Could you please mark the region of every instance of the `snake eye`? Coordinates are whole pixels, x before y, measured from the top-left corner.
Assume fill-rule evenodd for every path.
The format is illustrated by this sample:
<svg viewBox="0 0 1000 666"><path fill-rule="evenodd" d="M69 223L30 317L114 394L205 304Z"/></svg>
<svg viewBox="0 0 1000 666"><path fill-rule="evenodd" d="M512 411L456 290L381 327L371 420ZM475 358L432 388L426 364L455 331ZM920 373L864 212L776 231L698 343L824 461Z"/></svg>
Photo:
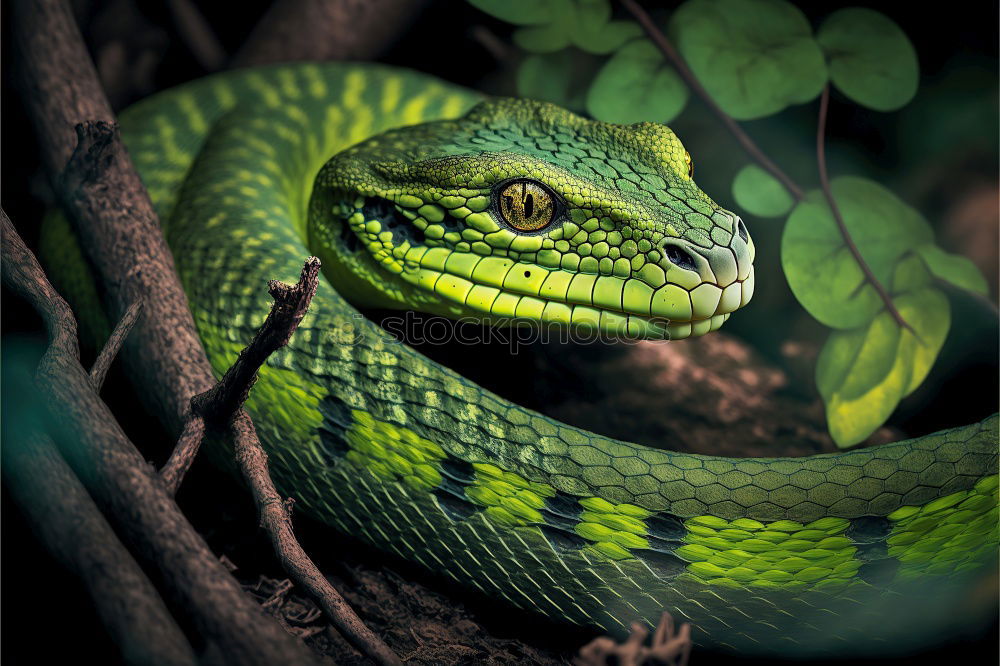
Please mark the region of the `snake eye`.
<svg viewBox="0 0 1000 666"><path fill-rule="evenodd" d="M522 231L537 231L547 226L553 219L556 207L554 195L543 185L534 181L523 180L509 183L503 187L499 193L499 206L501 215L508 224L515 229Z"/></svg>
<svg viewBox="0 0 1000 666"><path fill-rule="evenodd" d="M688 174L689 178L693 178L694 168L693 161L689 152L685 152L685 160L688 167Z"/></svg>

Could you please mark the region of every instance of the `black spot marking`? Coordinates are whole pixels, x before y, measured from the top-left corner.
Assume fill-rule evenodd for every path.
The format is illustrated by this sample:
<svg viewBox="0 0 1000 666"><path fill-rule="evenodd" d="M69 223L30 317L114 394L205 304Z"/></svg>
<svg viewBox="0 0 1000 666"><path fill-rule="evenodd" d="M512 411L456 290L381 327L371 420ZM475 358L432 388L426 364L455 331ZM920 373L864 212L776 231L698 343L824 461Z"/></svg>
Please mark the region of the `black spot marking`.
<svg viewBox="0 0 1000 666"><path fill-rule="evenodd" d="M880 560L888 558L888 549L886 543L883 541L864 544L857 544L855 557L863 561L871 561Z"/></svg>
<svg viewBox="0 0 1000 666"><path fill-rule="evenodd" d="M433 493L439 506L446 515L455 522L465 520L478 512L481 508L464 497L464 493L460 496L453 493L450 489L446 489L442 486L434 490Z"/></svg>
<svg viewBox="0 0 1000 666"><path fill-rule="evenodd" d="M465 493L465 488L474 480L474 471L471 464L459 458L449 456L441 461L441 482L434 494L444 493L462 502L469 502Z"/></svg>
<svg viewBox="0 0 1000 666"><path fill-rule="evenodd" d="M868 562L862 565L858 571L858 576L870 584L877 586L884 586L891 582L895 576L900 564L899 560L891 558Z"/></svg>
<svg viewBox="0 0 1000 666"><path fill-rule="evenodd" d="M582 512L582 507L579 503L579 498L557 490L555 495L547 498L541 511L546 524L560 530L574 532L575 536L575 525L579 522L579 518Z"/></svg>
<svg viewBox="0 0 1000 666"><path fill-rule="evenodd" d="M396 218L396 211L394 205L386 199L372 197L366 199L362 208L362 212L366 221L377 220L381 223L385 224L389 224Z"/></svg>
<svg viewBox="0 0 1000 666"><path fill-rule="evenodd" d="M865 516L852 519L850 525L845 534L847 538L857 544L867 544L885 540L888 536L891 530L891 523L887 518L879 516Z"/></svg>
<svg viewBox="0 0 1000 666"><path fill-rule="evenodd" d="M440 222L438 224L444 227L446 233L452 232L456 232L460 233L466 227L462 221L446 213L444 219Z"/></svg>
<svg viewBox="0 0 1000 666"><path fill-rule="evenodd" d="M524 270L524 277L526 278L530 278L531 272L526 270L525 272Z"/></svg>
<svg viewBox="0 0 1000 666"><path fill-rule="evenodd" d="M321 448L327 460L331 462L339 460L350 450L346 440L346 433L354 421L350 409L347 404L331 395L323 399L319 406L323 417L323 422L319 428Z"/></svg>
<svg viewBox="0 0 1000 666"><path fill-rule="evenodd" d="M652 550L638 550L634 551L635 555L649 567L656 575L662 579L670 579L675 577L686 570L687 563L675 555Z"/></svg>
<svg viewBox="0 0 1000 666"><path fill-rule="evenodd" d="M686 532L682 522L678 517L665 513L652 515L646 520L647 530L647 539L650 549L665 554L670 554L681 545Z"/></svg>
<svg viewBox="0 0 1000 666"><path fill-rule="evenodd" d="M658 513L645 520L647 527L648 535L664 541L681 541L685 535L687 531L680 518L668 513Z"/></svg>
<svg viewBox="0 0 1000 666"><path fill-rule="evenodd" d="M583 548L588 542L574 532L545 524L539 524L538 526L549 543L557 553L564 553L577 551Z"/></svg>
<svg viewBox="0 0 1000 666"><path fill-rule="evenodd" d="M472 483L475 477L475 471L472 464L459 458L448 456L441 462L442 468L442 472L444 475L460 484L467 485Z"/></svg>

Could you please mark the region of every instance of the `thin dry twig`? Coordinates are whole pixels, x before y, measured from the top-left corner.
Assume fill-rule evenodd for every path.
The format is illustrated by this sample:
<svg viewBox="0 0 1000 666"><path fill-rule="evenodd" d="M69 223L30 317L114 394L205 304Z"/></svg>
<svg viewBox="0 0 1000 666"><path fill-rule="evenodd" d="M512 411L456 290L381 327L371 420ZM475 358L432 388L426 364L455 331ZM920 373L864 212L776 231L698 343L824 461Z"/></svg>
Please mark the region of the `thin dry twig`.
<svg viewBox="0 0 1000 666"><path fill-rule="evenodd" d="M185 433L195 433L199 428L212 433L228 433L233 442L237 461L257 503L261 522L284 569L316 602L339 632L355 647L378 664L397 665L402 663L392 650L366 626L342 596L323 575L299 544L292 529L290 503L278 493L269 474L267 456L260 443L252 422L243 407L260 368L271 354L288 342L307 311L318 284L321 263L316 257L305 260L298 284L292 286L276 281L269 282L269 292L274 299L271 311L254 337L215 387L191 399L192 415L191 423L201 423L185 429ZM172 482L178 482L181 476L176 472L187 467L198 446L185 445L184 451L176 451L169 462Z"/></svg>
<svg viewBox="0 0 1000 666"><path fill-rule="evenodd" d="M670 613L664 611L656 628L649 646L644 645L650 632L642 624L632 623L630 636L621 644L606 636L596 638L581 649L573 661L574 666L606 666L613 663L619 666L687 666L692 646L690 635L690 625L685 622L675 634L674 621Z"/></svg>
<svg viewBox="0 0 1000 666"><path fill-rule="evenodd" d="M105 380L106 375L129 333L141 314L143 307L143 302L141 299L134 302L126 311L118 323L96 359L90 371L90 379L95 391L99 393Z"/></svg>
<svg viewBox="0 0 1000 666"><path fill-rule="evenodd" d="M797 184L775 163L766 155L732 117L723 110L701 84L671 42L655 23L647 12L634 0L622 0L622 4L635 18L651 40L671 63L684 81L709 107L749 155L783 184L796 199L801 201L806 197L803 189Z"/></svg>
<svg viewBox="0 0 1000 666"><path fill-rule="evenodd" d="M218 424L233 416L246 400L262 365L273 352L286 345L307 311L318 284L320 267L320 260L312 256L305 261L298 284L290 286L274 280L269 282L269 292L274 301L270 312L250 343L218 383L208 391L192 398L192 410L214 424Z"/></svg>
<svg viewBox="0 0 1000 666"><path fill-rule="evenodd" d="M904 328L917 336L916 332L905 320L896 307L884 286L875 275L863 257L848 230L832 192L828 176L825 153L825 140L829 101L829 84L824 86L821 96L816 140L817 160L821 187L839 231L846 246L863 272L866 281L875 289L887 310L900 327Z"/></svg>
<svg viewBox="0 0 1000 666"><path fill-rule="evenodd" d="M176 495L185 475L196 457L205 433L205 423L203 418L193 414L185 424L176 444L168 460L160 470L160 475L167 490L172 495Z"/></svg>

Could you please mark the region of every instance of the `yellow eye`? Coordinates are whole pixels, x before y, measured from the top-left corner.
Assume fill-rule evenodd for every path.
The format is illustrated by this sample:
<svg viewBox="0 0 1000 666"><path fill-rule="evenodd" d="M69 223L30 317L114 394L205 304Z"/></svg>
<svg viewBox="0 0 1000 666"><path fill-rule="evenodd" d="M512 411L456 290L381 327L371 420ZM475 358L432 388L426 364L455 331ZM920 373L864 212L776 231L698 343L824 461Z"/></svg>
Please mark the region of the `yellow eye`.
<svg viewBox="0 0 1000 666"><path fill-rule="evenodd" d="M505 185L499 194L499 202L500 212L506 222L515 229L523 231L535 231L544 228L552 221L555 211L555 202L554 197L549 190L540 184L533 181L516 181Z"/></svg>
<svg viewBox="0 0 1000 666"><path fill-rule="evenodd" d="M685 152L685 160L688 167L688 174L689 178L693 178L694 168L693 161L689 152Z"/></svg>

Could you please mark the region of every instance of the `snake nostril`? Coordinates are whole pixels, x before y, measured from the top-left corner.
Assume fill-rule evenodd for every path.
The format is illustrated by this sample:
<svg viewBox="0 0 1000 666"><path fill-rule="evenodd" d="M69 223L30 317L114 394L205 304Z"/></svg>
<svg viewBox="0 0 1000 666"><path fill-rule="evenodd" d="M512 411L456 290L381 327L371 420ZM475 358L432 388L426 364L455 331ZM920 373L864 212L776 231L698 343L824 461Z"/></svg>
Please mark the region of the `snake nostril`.
<svg viewBox="0 0 1000 666"><path fill-rule="evenodd" d="M748 242L748 233L744 223L741 218L737 217L737 226L738 232L740 236L744 242Z"/></svg>
<svg viewBox="0 0 1000 666"><path fill-rule="evenodd" d="M682 268L690 270L696 270L696 264L694 259L691 255L675 245L670 245L665 248L665 253L668 260L672 263Z"/></svg>

